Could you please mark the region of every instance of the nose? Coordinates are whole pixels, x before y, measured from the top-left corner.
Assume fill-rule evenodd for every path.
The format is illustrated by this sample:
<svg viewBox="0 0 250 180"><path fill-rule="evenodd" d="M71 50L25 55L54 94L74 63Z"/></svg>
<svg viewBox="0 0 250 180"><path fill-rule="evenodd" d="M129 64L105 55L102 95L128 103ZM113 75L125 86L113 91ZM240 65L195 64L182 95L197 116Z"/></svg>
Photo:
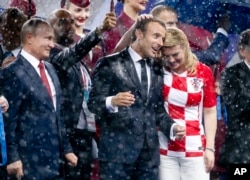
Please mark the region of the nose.
<svg viewBox="0 0 250 180"><path fill-rule="evenodd" d="M51 48L54 48L55 47L55 43L54 40L51 40L49 44L50 49Z"/></svg>
<svg viewBox="0 0 250 180"><path fill-rule="evenodd" d="M161 38L160 37L158 43L161 48L163 45L163 41L165 41Z"/></svg>
<svg viewBox="0 0 250 180"><path fill-rule="evenodd" d="M171 54L169 57L168 55L167 61L170 62L174 62L175 60L173 56Z"/></svg>

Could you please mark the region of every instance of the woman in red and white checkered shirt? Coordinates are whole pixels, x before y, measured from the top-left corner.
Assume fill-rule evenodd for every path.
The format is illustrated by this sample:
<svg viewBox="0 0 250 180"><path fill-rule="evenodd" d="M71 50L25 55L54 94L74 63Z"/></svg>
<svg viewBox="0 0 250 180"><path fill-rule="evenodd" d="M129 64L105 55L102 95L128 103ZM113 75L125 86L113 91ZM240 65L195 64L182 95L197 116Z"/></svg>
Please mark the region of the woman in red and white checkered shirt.
<svg viewBox="0 0 250 180"><path fill-rule="evenodd" d="M178 124L186 127L186 135L182 140L168 139L159 131L161 159L159 178L163 180L165 179L178 180L209 180L209 173L214 165L214 143L217 123L216 116L216 103L215 84L211 69L207 66L201 63L191 51L186 35L180 30L176 28L168 28L166 32L166 36L161 53L162 53L162 61L164 65L164 77L163 94L165 101L165 106L166 110L174 121Z"/></svg>

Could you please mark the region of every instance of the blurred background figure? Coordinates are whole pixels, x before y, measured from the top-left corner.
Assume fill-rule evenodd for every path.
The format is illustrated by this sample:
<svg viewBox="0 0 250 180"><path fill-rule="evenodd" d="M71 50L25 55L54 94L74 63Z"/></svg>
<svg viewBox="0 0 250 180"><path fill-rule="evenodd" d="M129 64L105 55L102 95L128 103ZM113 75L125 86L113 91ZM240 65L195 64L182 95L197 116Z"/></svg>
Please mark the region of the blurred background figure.
<svg viewBox="0 0 250 180"><path fill-rule="evenodd" d="M88 19L90 15L90 8L91 0L62 0L61 2L61 6L70 12L72 16L74 21L73 25L75 32L75 42L76 42L82 37L86 36L90 30L89 29L85 29L85 24ZM101 42L94 47L93 47L91 51L83 58L83 60L87 66L91 74L97 61L100 57L104 56L105 52L104 53L103 43Z"/></svg>
<svg viewBox="0 0 250 180"><path fill-rule="evenodd" d="M192 41L194 41L194 39L199 39L199 43L203 43L207 44L207 40L204 41L206 42L202 42L202 40L199 36L199 33L197 33L197 29L194 28L196 27L191 26L188 29L187 24L183 24L179 23L178 19L178 15L176 10L169 6L163 5L159 5L154 7L151 11L152 15L159 18L164 21L167 27L177 27L183 30L187 37L192 51L193 51L200 61L208 65L220 63L219 62L225 49L228 45L229 44L227 31L228 31L230 27L230 23L229 18L228 16L222 16L218 24L218 28L215 37L210 44L207 45L202 48L197 48ZM190 35L194 35L193 37Z"/></svg>
<svg viewBox="0 0 250 180"><path fill-rule="evenodd" d="M250 113L250 80L249 76L250 72L250 29L247 29L240 34L238 45L238 51L241 61L227 68L222 72L221 79L221 93L223 101L226 107L228 117L227 126L227 130L224 143L221 152L219 163L229 171L230 165L237 164L250 164L250 151L249 147L250 139L250 123L249 119Z"/></svg>
<svg viewBox="0 0 250 180"><path fill-rule="evenodd" d="M73 17L74 21L74 25L75 32L78 36L82 37L86 35L86 29L84 29L84 26L86 22L90 15L90 0L62 0L61 3L61 7L66 9L70 11Z"/></svg>
<svg viewBox="0 0 250 180"><path fill-rule="evenodd" d="M35 0L10 0L9 3L9 7L15 7L20 9L28 18L29 19L31 17L36 15L36 5L34 1Z"/></svg>
<svg viewBox="0 0 250 180"><path fill-rule="evenodd" d="M0 48L0 60L2 68L16 59L16 57L19 52L21 48L20 32L21 32L22 25L26 22L27 18L27 17L20 9L13 7L5 9L1 14L0 17L0 32L2 36L2 40Z"/></svg>
<svg viewBox="0 0 250 180"><path fill-rule="evenodd" d="M64 166L66 178L70 180L90 179L91 171L92 167L91 166L94 158L92 154L93 147L92 146L92 141L96 131L94 115L89 112L87 105L88 95L91 88L91 81L90 74L86 65L82 60L82 59L91 49L93 47L101 41L101 34L115 26L116 18L114 13L107 13L102 25L98 27L93 31L89 32L85 37L80 38L76 45L74 42L74 21L72 16L68 10L62 9L58 9L49 14L47 19L54 31L55 35L55 46L50 53L51 62L56 69L61 83L63 96L62 101L62 117L66 127L66 131L74 152L78 158L78 163L76 167L71 167L67 164ZM53 58L58 56L58 54L62 54L61 58Z"/></svg>
<svg viewBox="0 0 250 180"><path fill-rule="evenodd" d="M117 23L115 29L114 27L111 31L104 33L103 37L104 39L104 41L105 51L107 55L113 52L114 49L117 43L121 38L126 31L132 26L137 19L138 16L140 12L145 10L148 2L148 0L117 0L118 2L122 2L123 4L123 8L119 15L117 19Z"/></svg>

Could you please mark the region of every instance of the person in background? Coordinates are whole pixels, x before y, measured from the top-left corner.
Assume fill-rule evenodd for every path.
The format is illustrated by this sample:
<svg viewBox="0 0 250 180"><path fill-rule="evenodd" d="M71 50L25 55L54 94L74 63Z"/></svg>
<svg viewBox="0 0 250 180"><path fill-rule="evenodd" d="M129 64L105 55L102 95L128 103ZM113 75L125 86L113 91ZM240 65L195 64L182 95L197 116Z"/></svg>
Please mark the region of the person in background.
<svg viewBox="0 0 250 180"><path fill-rule="evenodd" d="M2 113L8 112L7 111L9 107L9 105L7 99L3 96L1 94L0 99L0 106L2 109Z"/></svg>
<svg viewBox="0 0 250 180"><path fill-rule="evenodd" d="M250 91L249 93L250 86L249 71L250 63L250 29L247 29L240 34L238 44L238 51L240 58L243 61L236 64L226 68L222 73L221 78L221 91L222 99L226 107L227 113L227 129L224 143L220 152L219 164L229 170L230 165L239 164L241 165L250 163L250 159L249 154L250 152L248 144L250 143L249 139L250 135L250 123L249 119L250 113ZM227 171L227 172L229 176L229 171Z"/></svg>
<svg viewBox="0 0 250 180"><path fill-rule="evenodd" d="M22 49L20 53L17 57L17 60L3 69L0 79L0 83L2 90L4 96L8 99L10 107L4 117L7 152L7 171L9 175L9 179L56 179L60 174L60 164L64 157L70 165L77 166L77 158L74 154L65 132L60 113L61 107L61 87L55 70L52 65L44 60L48 58L50 51L54 46L54 34L52 29L47 22L39 18L32 18L24 23L21 32L21 39Z"/></svg>
<svg viewBox="0 0 250 180"><path fill-rule="evenodd" d="M0 18L0 32L2 35L2 41L0 45L0 57L1 67L3 68L8 64L15 60L21 48L21 45L20 34L22 26L27 20L27 18L23 12L17 8L11 7L12 8L7 8L1 13Z"/></svg>
<svg viewBox="0 0 250 180"><path fill-rule="evenodd" d="M34 1L35 0L9 0L9 7L15 7L20 9L27 17L29 20L32 16L33 18L36 14L36 5Z"/></svg>
<svg viewBox="0 0 250 180"><path fill-rule="evenodd" d="M95 122L94 115L90 113L87 107L88 94L91 88L91 81L90 74L86 65L82 60L82 59L96 44L100 42L102 33L109 30L115 26L116 18L114 13L107 13L102 25L86 35L87 36L81 38L75 45L74 42L74 21L70 12L64 9L58 9L49 14L47 20L53 28L55 35L55 46L50 53L50 61L54 66L57 71L62 88L62 109L61 114L66 127L67 136L69 137L72 148L78 159L78 163L76 167L72 167L65 163L65 169L66 179L72 180L83 179L90 179L91 165L93 160L92 153L92 142L95 132ZM64 54L63 58L55 58L62 50Z"/></svg>
<svg viewBox="0 0 250 180"><path fill-rule="evenodd" d="M165 26L163 22L155 18L151 19L145 19L137 23L133 35L133 41L129 47L119 53L107 56L101 59L98 63L93 74L93 87L90 93L88 104L89 110L98 116L97 122L100 126L101 130L99 148L100 172L100 179L132 179L136 180L143 179L158 180L159 153L159 142L156 129L160 128L165 135L172 138L181 139L185 133L185 128L172 123L172 121L169 117L164 108L161 88L163 84L163 77L162 70L157 62L152 59L156 56L163 43L165 36Z"/></svg>
<svg viewBox="0 0 250 180"><path fill-rule="evenodd" d="M221 58L224 51L228 45L229 43L227 30L228 31L230 27L230 24L229 17L225 15L220 19L218 24L219 28L217 30L215 38L206 50L196 50L191 48L193 52L197 57L200 61L208 65L218 64ZM178 27L187 33L187 32L183 30L181 25L179 25L178 20L178 16L176 10L168 6L162 5L161 5L154 7L151 11L152 15L159 18L165 22L167 28L168 27ZM190 39L189 42L191 41Z"/></svg>
<svg viewBox="0 0 250 180"><path fill-rule="evenodd" d="M123 35L135 22L140 12L145 10L148 2L148 0L132 0L134 1L128 0L117 0L118 2L122 2L123 4L123 9L117 19L117 22L116 27L111 30L111 31L104 33L103 37L104 41L105 50L107 55L113 53L113 51L116 46L116 45Z"/></svg>
<svg viewBox="0 0 250 180"><path fill-rule="evenodd" d="M229 29L230 25L230 22L227 16L224 16L220 21L220 27L217 31L216 36L211 45L205 50L194 51L193 53L197 56L200 61L208 65L219 63L221 57L225 48L228 46L229 42L227 36L227 32L225 32ZM164 5L158 5L152 9L150 13L151 15L160 19L165 22L166 27L178 27L178 19L177 12L172 8L168 6ZM115 49L114 52L117 52L123 49L126 45L130 43L131 38L131 34L133 27L134 26L132 26L129 31L125 34L117 44Z"/></svg>
<svg viewBox="0 0 250 180"><path fill-rule="evenodd" d="M5 155L6 151L4 152L2 152L2 150L4 151L2 146L1 148L0 146L0 164L1 162L0 169L0 179L6 179L7 175L6 171L6 167L3 160ZM9 107L9 105L7 99L3 96L1 94L0 99L0 103L1 113L3 113L7 112L7 111ZM5 133L4 130L3 126L1 130L0 128L1 135L1 147L2 145L2 143L5 143L5 138L3 137ZM2 114L1 115L2 117Z"/></svg>
<svg viewBox="0 0 250 180"><path fill-rule="evenodd" d="M160 150L160 160L159 179L163 180L167 179L176 180L209 180L209 173L214 165L214 148L216 128L217 127L216 110L216 102L215 83L211 69L207 66L199 62L197 58L192 52L187 38L183 31L174 27L170 27L166 29L165 40L161 49L162 61L164 68L164 77L163 94L166 110L175 123L186 128L186 133L184 138L180 140L168 140L163 133L159 130Z"/></svg>
<svg viewBox="0 0 250 180"><path fill-rule="evenodd" d="M73 26L75 31L75 42L76 42L82 37L86 36L90 30L84 28L85 23L89 17L90 15L90 10L91 0L65 0L65 1L61 3L61 7L71 12L72 16L73 16L74 22ZM86 56L84 56L83 60L84 62L87 66L91 74L97 62L97 60L101 57L105 55L105 54L102 41L100 41L100 43L93 47L92 48Z"/></svg>

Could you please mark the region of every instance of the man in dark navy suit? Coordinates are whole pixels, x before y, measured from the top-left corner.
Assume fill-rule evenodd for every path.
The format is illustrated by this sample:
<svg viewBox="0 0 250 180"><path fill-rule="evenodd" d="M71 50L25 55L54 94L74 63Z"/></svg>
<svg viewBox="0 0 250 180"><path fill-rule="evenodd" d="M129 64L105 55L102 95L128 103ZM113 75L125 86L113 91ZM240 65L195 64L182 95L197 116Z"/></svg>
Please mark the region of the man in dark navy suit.
<svg viewBox="0 0 250 180"><path fill-rule="evenodd" d="M8 162L7 163L7 170L9 175L15 175L14 179L23 177L23 179L55 179L59 174L59 166L62 158L65 157L70 165L76 166L77 162L77 158L74 154L63 129L63 124L60 117L60 86L58 78L52 65L44 60L49 57L50 51L54 46L54 34L52 29L46 21L37 18L33 18L25 23L22 28L21 35L22 49L16 60L10 65L3 69L0 83L3 88L3 93L9 101L10 107L4 118L6 137Z"/></svg>
<svg viewBox="0 0 250 180"><path fill-rule="evenodd" d="M158 127L164 132L167 137L173 137L174 135L178 138L182 138L185 133L185 128L178 125L174 125L168 115L164 108L162 92L163 74L161 66L151 58L155 58L163 43L165 36L165 24L161 21L153 18L142 20L136 24L132 39L132 44L124 50L119 53L107 56L99 60L93 75L93 85L88 104L90 110L98 116L97 122L100 126L101 133L100 134L99 152L100 166L100 179L111 179L156 180L158 179L159 153L159 142L157 134Z"/></svg>

